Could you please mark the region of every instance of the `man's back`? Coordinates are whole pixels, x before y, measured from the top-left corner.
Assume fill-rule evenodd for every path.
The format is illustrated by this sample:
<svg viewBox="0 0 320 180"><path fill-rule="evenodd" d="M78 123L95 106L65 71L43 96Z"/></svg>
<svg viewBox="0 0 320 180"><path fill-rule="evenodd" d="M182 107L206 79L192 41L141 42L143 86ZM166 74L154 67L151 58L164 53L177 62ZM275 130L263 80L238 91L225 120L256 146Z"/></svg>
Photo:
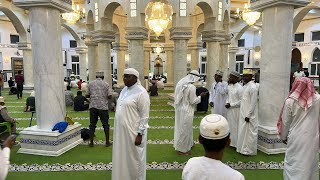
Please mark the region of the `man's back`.
<svg viewBox="0 0 320 180"><path fill-rule="evenodd" d="M109 95L112 95L112 91L113 90L109 89L109 85L104 81L101 79L99 78L89 84L88 89L86 95L90 95L90 107L88 108L94 108L104 110L108 110L108 99L107 99Z"/></svg>
<svg viewBox="0 0 320 180"><path fill-rule="evenodd" d="M221 161L202 156L203 157L196 157L189 159L186 165L183 170L182 177L183 180L209 180L213 179L218 180L243 180L245 179L243 175L239 172L233 169L221 162Z"/></svg>
<svg viewBox="0 0 320 180"><path fill-rule="evenodd" d="M83 96L81 95L79 95L75 97L74 100L74 110L77 111L83 111L84 109L84 103L87 99Z"/></svg>

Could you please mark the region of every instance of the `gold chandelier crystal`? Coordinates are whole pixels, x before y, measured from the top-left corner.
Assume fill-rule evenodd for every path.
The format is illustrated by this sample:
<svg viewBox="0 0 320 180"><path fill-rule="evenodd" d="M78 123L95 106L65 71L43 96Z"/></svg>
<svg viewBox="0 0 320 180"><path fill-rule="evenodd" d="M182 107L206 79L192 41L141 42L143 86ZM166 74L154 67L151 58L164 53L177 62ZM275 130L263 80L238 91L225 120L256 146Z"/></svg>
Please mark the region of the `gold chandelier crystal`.
<svg viewBox="0 0 320 180"><path fill-rule="evenodd" d="M149 2L146 8L145 12L146 18L145 16L145 21L146 21L149 28L155 33L158 38L164 30L168 27L168 25L172 19L173 10L171 5L170 5L166 2L162 2L162 0L161 0L157 2Z"/></svg>
<svg viewBox="0 0 320 180"><path fill-rule="evenodd" d="M81 16L81 12L78 4L77 7L75 6L73 0L72 2L72 9L73 11L69 13L64 13L62 14L62 18L69 24L74 24L79 20Z"/></svg>
<svg viewBox="0 0 320 180"><path fill-rule="evenodd" d="M244 9L241 14L239 11L239 9L237 9L237 13L238 13L240 18L241 18L250 26L254 25L258 19L259 19L261 14L260 12L252 11L248 8L250 8L250 3L248 4L246 3L244 7Z"/></svg>

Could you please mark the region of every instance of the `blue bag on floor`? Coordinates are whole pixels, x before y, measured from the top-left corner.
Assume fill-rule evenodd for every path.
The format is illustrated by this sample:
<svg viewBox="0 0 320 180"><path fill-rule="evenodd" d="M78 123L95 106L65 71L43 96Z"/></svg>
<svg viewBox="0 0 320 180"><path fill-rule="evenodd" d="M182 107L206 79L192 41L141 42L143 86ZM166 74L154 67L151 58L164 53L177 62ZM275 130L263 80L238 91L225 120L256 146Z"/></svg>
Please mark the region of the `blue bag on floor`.
<svg viewBox="0 0 320 180"><path fill-rule="evenodd" d="M68 125L68 123L66 122L61 122L57 123L53 128L52 131L58 130L60 134L61 133L64 132L66 129Z"/></svg>

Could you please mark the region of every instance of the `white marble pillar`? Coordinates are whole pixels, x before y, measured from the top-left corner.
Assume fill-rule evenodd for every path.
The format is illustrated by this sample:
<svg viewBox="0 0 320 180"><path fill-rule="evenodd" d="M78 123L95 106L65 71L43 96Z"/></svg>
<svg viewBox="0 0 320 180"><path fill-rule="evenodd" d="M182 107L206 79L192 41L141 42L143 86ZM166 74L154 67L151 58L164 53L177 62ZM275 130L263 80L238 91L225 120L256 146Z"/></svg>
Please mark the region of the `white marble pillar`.
<svg viewBox="0 0 320 180"><path fill-rule="evenodd" d="M112 82L112 78L111 61L111 43L107 42L98 42L98 71L103 71L104 73L104 79L110 86L111 88Z"/></svg>
<svg viewBox="0 0 320 180"><path fill-rule="evenodd" d="M139 73L139 80L142 82L144 82L144 51L143 42L145 40L139 39L134 39L130 40L131 55L130 56L130 67L136 69Z"/></svg>
<svg viewBox="0 0 320 180"><path fill-rule="evenodd" d="M64 120L66 112L65 109L65 101L63 87L63 67L61 50L62 52L61 41L62 43L61 34L61 23L60 12L58 9L43 7L33 7L29 9L31 30L33 35L32 38L33 56L34 82L36 97L36 107L37 111L36 115L37 119L37 127L40 129L51 130L56 123Z"/></svg>
<svg viewBox="0 0 320 180"><path fill-rule="evenodd" d="M188 44L188 48L191 54L191 70L195 70L199 71L199 52L202 47L202 43L201 42L199 43L190 43Z"/></svg>
<svg viewBox="0 0 320 180"><path fill-rule="evenodd" d="M207 44L207 64L206 81L206 88L211 89L211 86L214 81L214 76L216 72L216 71L219 67L219 61L220 47L220 43L218 42L212 41L208 41Z"/></svg>
<svg viewBox="0 0 320 180"><path fill-rule="evenodd" d="M187 75L187 41L189 40L181 39L176 39L178 40L174 40L174 49L173 56L174 64L173 62L174 68L174 85L176 85L179 81L180 80Z"/></svg>
<svg viewBox="0 0 320 180"><path fill-rule="evenodd" d="M76 51L79 55L80 71L80 79L85 80L83 81L87 81L87 47L78 47L77 49L76 47Z"/></svg>
<svg viewBox="0 0 320 180"><path fill-rule="evenodd" d="M24 83L24 89L29 90L27 89L31 90L34 89L33 72L32 52L31 48L29 48L27 47L31 44L27 43L18 43L18 46L19 50L23 50L23 73L25 82Z"/></svg>
<svg viewBox="0 0 320 180"><path fill-rule="evenodd" d="M88 46L88 64L89 78L89 82L90 82L96 79L97 62L97 44L90 41L86 41L86 45Z"/></svg>
<svg viewBox="0 0 320 180"><path fill-rule="evenodd" d="M238 47L229 47L229 59L228 63L229 65L228 70L228 74L231 74L229 73L236 70L236 52L238 51Z"/></svg>
<svg viewBox="0 0 320 180"><path fill-rule="evenodd" d="M220 44L220 48L221 48L220 52L219 69L224 72L223 80L225 80L225 82L228 78L228 65L229 67L228 62L228 47L230 43L230 41L222 41Z"/></svg>
<svg viewBox="0 0 320 180"><path fill-rule="evenodd" d="M173 52L173 47L166 47L165 49L167 56L167 81L166 86L171 87L174 85L174 73Z"/></svg>

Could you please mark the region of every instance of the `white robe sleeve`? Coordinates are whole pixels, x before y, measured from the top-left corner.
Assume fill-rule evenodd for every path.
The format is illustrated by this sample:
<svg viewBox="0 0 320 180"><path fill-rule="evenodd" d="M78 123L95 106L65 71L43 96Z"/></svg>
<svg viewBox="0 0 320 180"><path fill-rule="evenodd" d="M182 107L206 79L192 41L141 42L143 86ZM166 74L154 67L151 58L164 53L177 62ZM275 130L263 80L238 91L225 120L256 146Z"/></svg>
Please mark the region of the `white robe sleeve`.
<svg viewBox="0 0 320 180"><path fill-rule="evenodd" d="M0 152L0 179L2 180L6 179L6 177L8 173L10 162L9 163L10 152L10 148L6 147Z"/></svg>
<svg viewBox="0 0 320 180"><path fill-rule="evenodd" d="M234 102L235 103L230 103L230 106L233 107L240 107L242 95L243 93L243 88L241 86L237 86L237 91L238 101Z"/></svg>
<svg viewBox="0 0 320 180"><path fill-rule="evenodd" d="M251 103L249 109L249 110L246 115L246 117L250 118L252 115L255 109L257 103L258 97L258 91L256 87L251 87L250 91L251 101L250 101Z"/></svg>
<svg viewBox="0 0 320 180"><path fill-rule="evenodd" d="M216 83L213 83L211 86L209 97L209 103L212 102L214 102L215 93L215 89L214 88Z"/></svg>
<svg viewBox="0 0 320 180"><path fill-rule="evenodd" d="M141 133L143 135L145 131L149 126L148 125L149 116L150 106L150 102L149 95L146 93L142 93L139 98L138 103L138 109L140 117L139 124L138 128L137 133Z"/></svg>
<svg viewBox="0 0 320 180"><path fill-rule="evenodd" d="M283 140L287 140L287 137L289 133L291 122L292 124L292 111L293 99L287 99L284 106L282 115L281 134L280 138Z"/></svg>
<svg viewBox="0 0 320 180"><path fill-rule="evenodd" d="M223 95L227 94L228 90L228 84L225 82L219 82L216 87L217 93Z"/></svg>
<svg viewBox="0 0 320 180"><path fill-rule="evenodd" d="M190 86L188 87L190 87L189 96L189 100L190 104L195 105L201 102L201 96L196 96L196 87L192 85Z"/></svg>

